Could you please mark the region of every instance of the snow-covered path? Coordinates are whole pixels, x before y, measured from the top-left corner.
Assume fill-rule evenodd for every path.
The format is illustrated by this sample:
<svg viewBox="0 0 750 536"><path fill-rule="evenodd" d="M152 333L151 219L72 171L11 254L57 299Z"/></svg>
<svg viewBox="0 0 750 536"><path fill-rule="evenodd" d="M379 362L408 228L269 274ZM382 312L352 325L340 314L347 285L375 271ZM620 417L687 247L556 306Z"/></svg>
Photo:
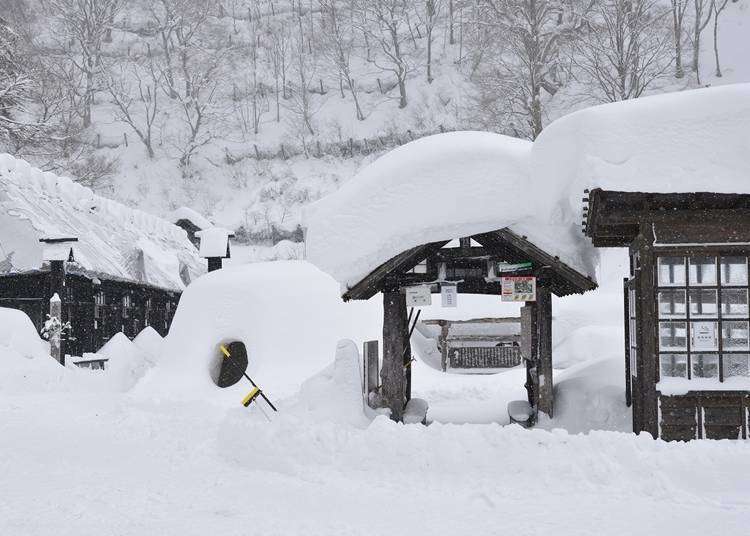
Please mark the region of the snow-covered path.
<svg viewBox="0 0 750 536"><path fill-rule="evenodd" d="M697 441L689 444L668 444L626 434L596 432L586 436L494 425L461 425L401 426L380 418L364 430L335 424L277 420L271 426L241 408L228 411L205 405L137 400L128 396L51 394L0 396L0 534L29 535L146 535L265 534L272 535L441 534L594 535L745 533L750 519L750 443Z"/></svg>

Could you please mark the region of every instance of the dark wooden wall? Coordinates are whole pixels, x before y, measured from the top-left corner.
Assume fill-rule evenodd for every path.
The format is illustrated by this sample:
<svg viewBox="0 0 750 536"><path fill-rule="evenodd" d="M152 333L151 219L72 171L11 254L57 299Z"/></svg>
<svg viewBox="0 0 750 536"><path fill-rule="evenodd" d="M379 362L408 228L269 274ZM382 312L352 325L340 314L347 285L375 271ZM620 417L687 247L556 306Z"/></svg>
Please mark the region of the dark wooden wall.
<svg viewBox="0 0 750 536"><path fill-rule="evenodd" d="M162 337L167 334L179 301L180 293L129 282L101 279L97 285L89 277L68 273L64 290L59 292L62 302L63 322L70 322L72 327L71 338L64 342L64 352L73 355L81 355L85 352L96 352L113 336L121 331L130 338L135 337L145 326L152 326ZM22 310L29 316L37 331L41 331L49 309L49 299L53 291L51 287L52 276L47 270L29 273L0 276L0 306ZM95 296L103 292L104 302L101 306L95 303ZM130 305L126 306L123 300L128 295Z"/></svg>

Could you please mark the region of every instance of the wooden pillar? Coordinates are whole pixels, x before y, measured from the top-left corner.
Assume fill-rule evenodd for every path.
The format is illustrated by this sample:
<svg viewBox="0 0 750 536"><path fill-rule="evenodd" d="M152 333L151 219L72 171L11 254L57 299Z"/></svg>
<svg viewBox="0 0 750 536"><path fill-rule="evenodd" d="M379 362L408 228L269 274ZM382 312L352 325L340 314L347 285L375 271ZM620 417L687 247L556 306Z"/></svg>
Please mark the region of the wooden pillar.
<svg viewBox="0 0 750 536"><path fill-rule="evenodd" d="M54 260L50 262L50 271L48 283L47 295L50 301L50 317L54 316L58 318L62 325L67 319L63 317L64 303L66 296L66 278L65 261ZM50 350L56 354L52 356L63 365L65 365L65 360L66 346L61 336L57 336L56 346ZM56 300L52 299L57 296Z"/></svg>
<svg viewBox="0 0 750 536"><path fill-rule="evenodd" d="M553 383L552 350L552 300L549 288L544 285L537 288L537 340L538 350L537 369L539 385L536 406L538 410L546 413L549 417L553 417L553 404L554 400Z"/></svg>
<svg viewBox="0 0 750 536"><path fill-rule="evenodd" d="M55 329L49 332L50 355L64 366L65 364L65 355L62 346L61 330ZM49 320L52 321L55 317L62 325L62 304L59 296L56 292L49 300Z"/></svg>
<svg viewBox="0 0 750 536"><path fill-rule="evenodd" d="M641 429L633 432L645 431L650 433L654 438L658 437L658 405L656 389L658 359L657 350L658 324L656 319L655 258L653 247L654 237L652 228L650 224L642 224L640 232L643 241L639 249L640 265L640 272L637 278L638 293L637 300L640 313L641 345L637 368L639 393L633 395L641 397Z"/></svg>
<svg viewBox="0 0 750 536"><path fill-rule="evenodd" d="M381 404L391 410L391 418L397 421L401 420L405 405L406 376L404 366L404 357L406 345L406 331L404 327L407 320L407 313L405 296L398 289L383 291L384 300L383 307L384 314L383 331L383 359L381 369Z"/></svg>

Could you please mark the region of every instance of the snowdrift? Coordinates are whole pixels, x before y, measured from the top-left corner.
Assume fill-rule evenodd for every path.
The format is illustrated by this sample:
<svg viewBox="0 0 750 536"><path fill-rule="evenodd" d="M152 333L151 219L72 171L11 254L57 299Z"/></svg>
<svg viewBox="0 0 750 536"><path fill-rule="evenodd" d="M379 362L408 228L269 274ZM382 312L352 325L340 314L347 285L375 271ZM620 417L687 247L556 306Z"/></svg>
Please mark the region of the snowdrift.
<svg viewBox="0 0 750 536"><path fill-rule="evenodd" d="M218 401L225 401L231 405L239 404L250 385L243 380L234 386L221 390L212 382L210 375L211 365L218 355L220 344L235 340L245 342L249 359L248 373L274 401L295 393L303 381L331 363L341 337L352 338L359 346L363 340L378 338L382 327L382 306L377 300L346 304L341 301L335 281L310 264L303 261L278 261L225 268L208 274L194 282L183 294L169 333L164 342L162 359L135 390L140 393Z"/></svg>

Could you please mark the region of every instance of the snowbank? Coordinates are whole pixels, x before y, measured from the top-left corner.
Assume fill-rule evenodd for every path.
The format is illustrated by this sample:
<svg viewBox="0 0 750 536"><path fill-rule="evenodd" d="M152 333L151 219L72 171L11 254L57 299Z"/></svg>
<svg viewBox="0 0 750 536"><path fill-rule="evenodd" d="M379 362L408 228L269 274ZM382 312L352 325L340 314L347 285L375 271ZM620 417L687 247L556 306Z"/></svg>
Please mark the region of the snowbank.
<svg viewBox="0 0 750 536"><path fill-rule="evenodd" d="M366 416L361 384L362 378L358 346L352 340L343 340L338 343L334 362L330 365L304 382L301 387L299 393L281 405L282 417L292 416L310 422L331 422L358 427L366 427L370 422L370 418Z"/></svg>
<svg viewBox="0 0 750 536"><path fill-rule="evenodd" d="M133 340L133 343L144 353L149 361L153 364L159 359L162 353L164 344L164 339L155 329L150 326L146 326Z"/></svg>
<svg viewBox="0 0 750 536"><path fill-rule="evenodd" d="M558 119L545 128L534 144L531 154L531 172L536 182L549 185L560 184L566 187L570 210L580 214L583 189L598 187L620 191L669 192L708 191L726 193L750 193L750 137L748 130L750 123L750 83L665 94L588 108Z"/></svg>
<svg viewBox="0 0 750 536"><path fill-rule="evenodd" d="M96 195L92 191L69 179L31 167L27 162L7 154L0 154L0 271L16 272L40 269L43 263L43 249L38 239L45 237L56 236L78 237L78 241L73 246L76 263L69 265L69 270L145 283L174 290L181 290L185 285L180 273L187 273L192 280L205 272L204 262L198 256L185 231L165 220Z"/></svg>
<svg viewBox="0 0 750 536"><path fill-rule="evenodd" d="M275 400L295 393L303 381L330 363L341 337L351 338L359 345L363 340L377 339L382 329L382 306L378 300L346 304L341 301L336 282L309 263L302 261L278 261L225 268L205 275L189 286L183 294L169 333L165 340L162 359L142 382L142 393L210 400L223 400L232 405L239 404L249 386L244 380L232 387L222 390L211 381L209 371L222 343L234 340L244 341L249 359L248 373Z"/></svg>
<svg viewBox="0 0 750 536"><path fill-rule="evenodd" d="M24 312L14 309L0 307L0 347L11 349L21 355L29 359L50 357L49 344L41 339L29 317Z"/></svg>
<svg viewBox="0 0 750 536"><path fill-rule="evenodd" d="M128 391L143 377L149 365L148 355L122 332L118 332L96 353L105 356L108 360L105 366L104 374L115 391Z"/></svg>
<svg viewBox="0 0 750 536"><path fill-rule="evenodd" d="M530 142L490 133L474 132L454 132L422 138L391 151L361 171L338 191L309 207L305 214L307 258L347 287L353 285L378 266L399 253L424 243L452 239L518 225L533 243L537 232L537 223L545 226L540 238L546 238L554 253L572 266L590 274L587 255L580 252L588 247L578 234L573 233L574 219L562 220L556 207L563 191L551 184L532 182L529 172Z"/></svg>

